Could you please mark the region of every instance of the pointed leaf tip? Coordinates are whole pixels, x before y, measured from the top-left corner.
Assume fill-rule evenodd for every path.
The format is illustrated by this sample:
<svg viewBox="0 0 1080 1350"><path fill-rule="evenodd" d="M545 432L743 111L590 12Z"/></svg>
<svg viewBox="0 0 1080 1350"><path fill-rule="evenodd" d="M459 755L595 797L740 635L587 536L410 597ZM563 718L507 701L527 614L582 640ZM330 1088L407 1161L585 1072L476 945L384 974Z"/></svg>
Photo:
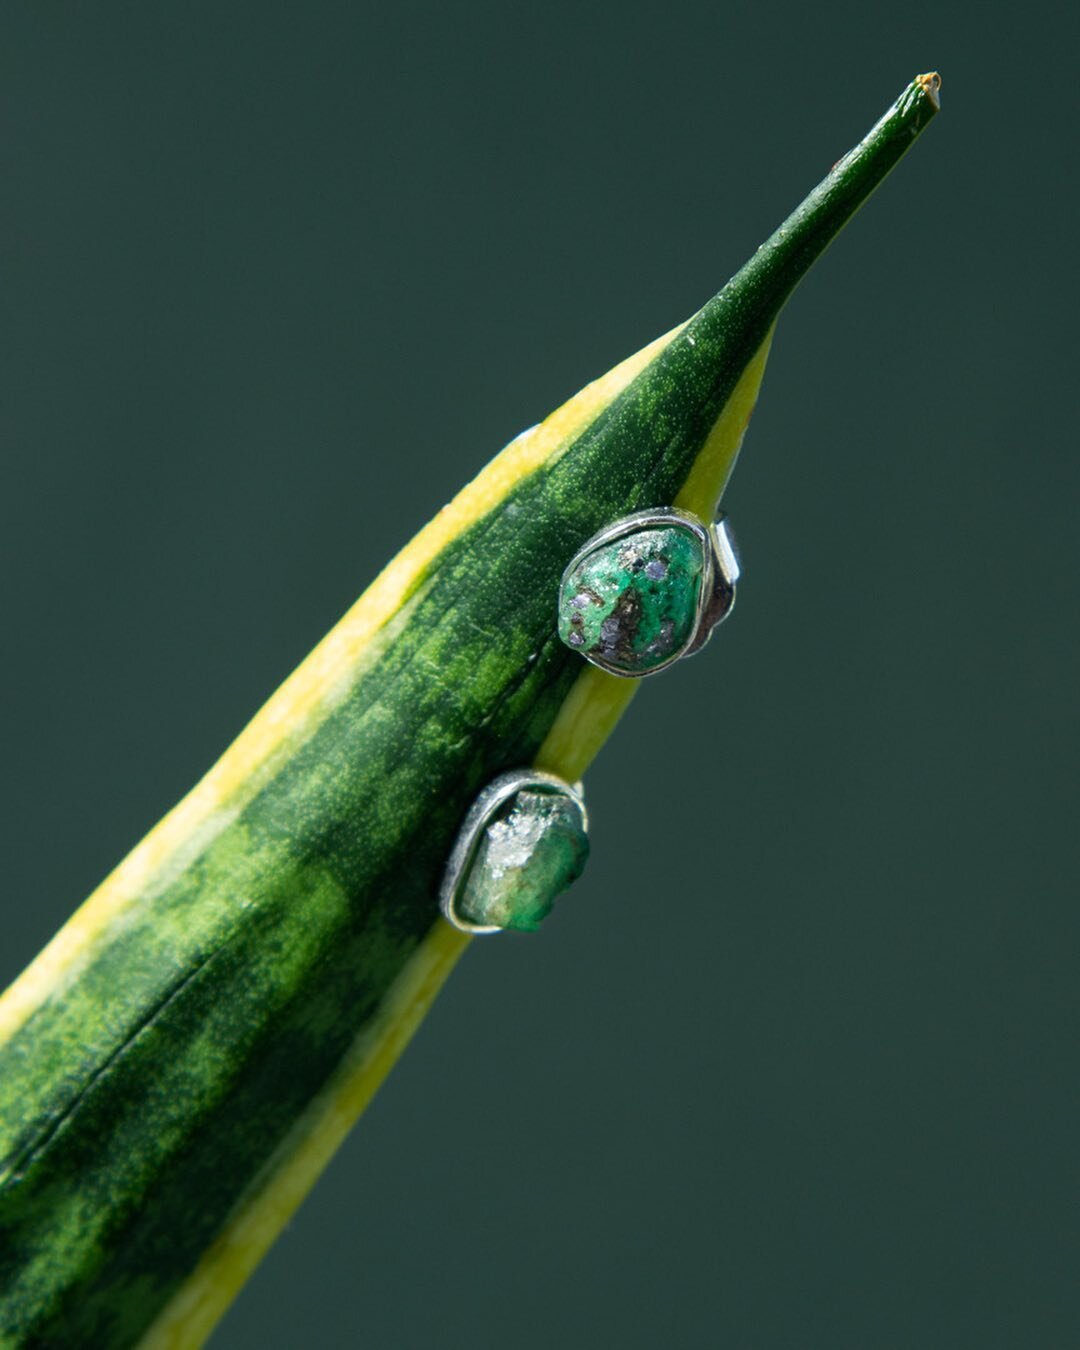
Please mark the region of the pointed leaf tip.
<svg viewBox="0 0 1080 1350"><path fill-rule="evenodd" d="M939 73L935 71L916 76L916 82L932 103L935 109L940 109L940 93L942 81Z"/></svg>

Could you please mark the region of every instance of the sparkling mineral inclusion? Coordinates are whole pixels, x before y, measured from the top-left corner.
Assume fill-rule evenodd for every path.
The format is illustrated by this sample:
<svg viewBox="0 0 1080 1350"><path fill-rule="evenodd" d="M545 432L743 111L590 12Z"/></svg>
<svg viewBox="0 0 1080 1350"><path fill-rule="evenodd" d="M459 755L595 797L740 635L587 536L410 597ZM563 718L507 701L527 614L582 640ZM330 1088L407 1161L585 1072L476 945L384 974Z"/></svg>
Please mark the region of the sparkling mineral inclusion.
<svg viewBox="0 0 1080 1350"><path fill-rule="evenodd" d="M483 831L473 855L458 901L459 913L470 922L529 932L535 931L553 907L555 899L581 875L590 849L579 805L572 797L531 787L517 792Z"/></svg>
<svg viewBox="0 0 1080 1350"><path fill-rule="evenodd" d="M591 551L566 578L559 603L559 636L565 644L610 669L629 675L643 675L664 664L689 644L695 628L705 561L703 541L690 529L673 525L642 529Z"/></svg>

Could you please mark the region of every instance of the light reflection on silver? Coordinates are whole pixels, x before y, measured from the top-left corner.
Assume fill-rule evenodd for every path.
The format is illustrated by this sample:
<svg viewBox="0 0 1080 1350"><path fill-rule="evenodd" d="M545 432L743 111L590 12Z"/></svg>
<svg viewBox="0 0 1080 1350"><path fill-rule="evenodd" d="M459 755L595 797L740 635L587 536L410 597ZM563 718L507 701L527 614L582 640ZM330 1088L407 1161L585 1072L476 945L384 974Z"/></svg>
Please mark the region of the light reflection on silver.
<svg viewBox="0 0 1080 1350"><path fill-rule="evenodd" d="M440 889L439 905L444 918L459 930L471 934L487 934L504 931L500 926L475 924L457 911L458 900L486 826L502 807L522 789L540 788L571 799L579 809L582 831L588 833L588 822L581 781L571 786L555 775L538 769L527 768L507 772L494 779L476 798L464 820L449 858Z"/></svg>
<svg viewBox="0 0 1080 1350"><path fill-rule="evenodd" d="M580 652L591 663L621 678L644 679L666 669L676 661L695 654L705 646L716 627L728 617L734 608L737 583L741 575L741 565L733 534L726 514L721 514L709 527L689 512L673 507L658 507L640 511L619 519L590 538L575 554L565 569L560 586L560 601L574 571L594 551L640 530L681 526L695 534L702 542L705 561L692 632L686 645L652 668L643 672L629 672L610 665L596 652Z"/></svg>

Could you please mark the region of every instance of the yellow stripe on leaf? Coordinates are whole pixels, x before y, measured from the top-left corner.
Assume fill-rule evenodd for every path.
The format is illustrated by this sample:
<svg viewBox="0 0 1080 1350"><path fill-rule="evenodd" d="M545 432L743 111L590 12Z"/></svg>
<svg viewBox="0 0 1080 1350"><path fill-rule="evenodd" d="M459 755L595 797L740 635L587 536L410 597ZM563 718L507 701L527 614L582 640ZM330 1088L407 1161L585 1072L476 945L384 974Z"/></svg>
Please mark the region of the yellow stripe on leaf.
<svg viewBox="0 0 1080 1350"><path fill-rule="evenodd" d="M145 1337L142 1350L192 1350L202 1344L317 1179L385 1078L470 940L440 918L396 980L373 1026L364 1029L331 1083L309 1106L248 1197ZM376 581L374 590L434 531L416 556L434 557L454 536L493 507L524 475L557 456L680 330L675 330L592 384L541 424L513 443L428 526ZM537 755L537 765L574 783L593 759L635 693L638 681L619 678L585 664ZM733 468L760 389L772 336L771 332L745 371L701 450L675 503L709 521ZM396 594L404 594L405 567L395 581Z"/></svg>

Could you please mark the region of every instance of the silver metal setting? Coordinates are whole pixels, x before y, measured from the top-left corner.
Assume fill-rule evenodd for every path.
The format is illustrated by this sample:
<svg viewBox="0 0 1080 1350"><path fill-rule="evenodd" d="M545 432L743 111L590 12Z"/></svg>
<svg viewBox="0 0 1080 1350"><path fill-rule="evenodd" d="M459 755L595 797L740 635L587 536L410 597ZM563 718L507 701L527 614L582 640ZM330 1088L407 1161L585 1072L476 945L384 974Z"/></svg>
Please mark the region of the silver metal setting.
<svg viewBox="0 0 1080 1350"><path fill-rule="evenodd" d="M487 934L505 931L500 926L475 924L458 913L457 902L484 830L490 820L506 802L522 789L543 788L569 798L575 803L580 813L582 831L588 832L588 818L583 797L583 787L580 781L572 786L557 776L537 769L527 768L507 772L494 779L477 797L466 816L451 852L440 889L439 907L446 920L461 931L471 934Z"/></svg>
<svg viewBox="0 0 1080 1350"><path fill-rule="evenodd" d="M564 570L560 585L560 600L573 571L592 552L639 530L677 525L693 532L703 543L705 563L692 633L684 647L650 670L636 673L616 669L594 654L578 652L584 659L620 678L643 679L662 672L677 661L696 654L706 645L716 627L728 617L734 608L737 583L741 575L741 563L728 518L723 513L708 527L692 513L673 507L658 507L640 511L619 519L597 533L579 548Z"/></svg>

